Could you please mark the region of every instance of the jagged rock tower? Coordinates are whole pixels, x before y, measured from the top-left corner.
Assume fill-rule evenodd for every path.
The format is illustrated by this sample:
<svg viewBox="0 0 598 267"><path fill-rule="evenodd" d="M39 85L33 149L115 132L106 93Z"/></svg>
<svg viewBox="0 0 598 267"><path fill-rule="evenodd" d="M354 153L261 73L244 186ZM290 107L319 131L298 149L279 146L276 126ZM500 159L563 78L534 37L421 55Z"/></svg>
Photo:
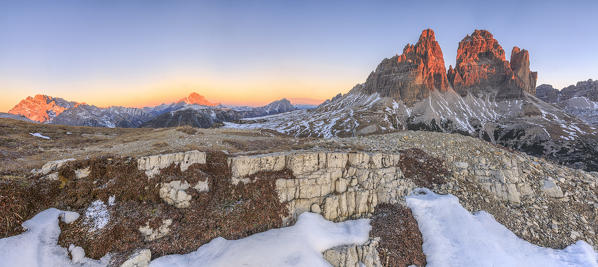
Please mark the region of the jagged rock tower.
<svg viewBox="0 0 598 267"><path fill-rule="evenodd" d="M364 92L368 94L378 93L384 97L389 97L403 100L408 106L419 100L427 98L432 90L446 91L449 87L442 51L437 41L436 41L434 32L430 29L426 29L421 34L418 41L415 45L409 44L404 47L402 55L384 59L378 66L375 71L370 74L363 87Z"/></svg>
<svg viewBox="0 0 598 267"><path fill-rule="evenodd" d="M498 99L520 98L524 92L535 94L535 86L537 78L537 72L531 72L529 68L529 54L527 50L520 50L517 46L512 49L510 64L506 59L504 50L490 32L483 30L475 30L472 35L468 35L459 43L455 68L449 67L448 74L448 78L455 91L464 96L471 93L476 96L490 94L494 95Z"/></svg>

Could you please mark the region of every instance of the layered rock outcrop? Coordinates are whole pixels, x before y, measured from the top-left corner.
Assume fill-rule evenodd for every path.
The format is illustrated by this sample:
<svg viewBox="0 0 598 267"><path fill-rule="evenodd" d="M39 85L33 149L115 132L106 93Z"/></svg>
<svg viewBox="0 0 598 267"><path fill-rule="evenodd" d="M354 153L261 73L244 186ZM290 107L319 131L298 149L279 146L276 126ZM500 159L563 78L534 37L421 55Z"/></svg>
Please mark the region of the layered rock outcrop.
<svg viewBox="0 0 598 267"><path fill-rule="evenodd" d="M514 47L511 54L511 64L506 59L504 50L490 32L483 30L475 30L471 35L467 35L459 44L455 68L450 67L448 73L448 78L456 92L464 96L471 93L477 96L488 94L493 94L498 98L518 98L522 96L524 92L535 94L535 86L537 78L537 73L529 70L529 54L527 50L521 50L517 47Z"/></svg>
<svg viewBox="0 0 598 267"><path fill-rule="evenodd" d="M202 164L206 163L206 153L194 150L192 151L164 154L154 155L138 158L138 169L145 171L146 175L150 178L157 174L160 170L168 167L173 164L180 166L180 170L183 171L187 170L188 167L195 163Z"/></svg>
<svg viewBox="0 0 598 267"><path fill-rule="evenodd" d="M434 32L430 29L426 29L421 34L419 40L415 45L409 44L404 47L402 55L384 59L378 66L375 72L372 72L363 86L363 90L369 94L378 93L384 97L389 97L402 100L408 105L412 105L415 101L423 99L429 96L431 90L447 91L449 87L442 51L437 41L436 41Z"/></svg>
<svg viewBox="0 0 598 267"><path fill-rule="evenodd" d="M229 159L233 184L244 183L251 183L251 175L260 172L270 172L288 169L293 173L295 179L276 179L276 188L280 201L287 204L290 216L294 217L303 212L309 211L323 214L326 219L336 221L364 216L373 212L376 205L380 203L397 203L416 186L413 181L405 179L399 166L399 154L368 153L360 152L349 153L343 152L298 152L251 156L242 156Z"/></svg>

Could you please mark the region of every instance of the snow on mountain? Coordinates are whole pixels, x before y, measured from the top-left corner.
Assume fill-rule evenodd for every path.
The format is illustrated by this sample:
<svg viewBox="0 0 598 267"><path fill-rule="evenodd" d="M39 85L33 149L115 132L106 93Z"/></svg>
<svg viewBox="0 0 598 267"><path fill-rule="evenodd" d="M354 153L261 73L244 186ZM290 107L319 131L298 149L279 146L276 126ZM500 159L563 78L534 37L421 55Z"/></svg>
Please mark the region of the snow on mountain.
<svg viewBox="0 0 598 267"><path fill-rule="evenodd" d="M544 84L537 87L536 96L546 102L555 104L566 112L574 116L595 127L598 127L598 81L590 80L579 82L575 85L568 86L560 90L555 89L550 85Z"/></svg>
<svg viewBox="0 0 598 267"><path fill-rule="evenodd" d="M66 110L77 106L79 103L67 101L61 98L57 98L39 94L32 97L30 96L22 100L7 113L24 116L31 120L38 122L48 122Z"/></svg>
<svg viewBox="0 0 598 267"><path fill-rule="evenodd" d="M194 127L207 128L219 126L227 122L237 121L246 118L256 117L287 112L295 109L288 100L282 99L261 107L231 106L220 105L216 106L192 105L187 105L180 106L168 112L164 112L140 125L143 127L150 127L154 128L167 127L174 127L184 125L189 125Z"/></svg>
<svg viewBox="0 0 598 267"><path fill-rule="evenodd" d="M174 103L163 104L151 107L135 108L116 106L102 108L91 105L70 102L63 99L40 95L29 97L10 111L18 114L1 113L0 118L4 117L23 120L29 120L24 116L29 116L37 121L46 123L79 126L107 127L111 128L118 127L132 128L137 127L165 127L173 126L188 125L204 128L218 126L223 122L239 120L243 118L256 117L297 110L287 99L278 100L261 107L226 106L209 102L202 96L196 93L191 93L190 95ZM22 113L26 115L17 115Z"/></svg>
<svg viewBox="0 0 598 267"><path fill-rule="evenodd" d="M345 95L340 94L311 110L302 110L267 117L248 119L226 124L226 127L243 128L267 128L291 135L329 138L372 134L401 130L422 130L461 133L525 152L535 156L543 156L567 165L588 170L598 170L598 129L564 111L535 97L535 80L537 73L529 71L529 55L527 51L513 48L511 62L506 61L504 51L489 32L476 30L472 35L466 36L459 44L458 65L455 69L449 68L448 75L444 75L444 65L440 49L431 30L424 30L417 44L406 46L402 55L384 59L363 84L358 84Z"/></svg>
<svg viewBox="0 0 598 267"><path fill-rule="evenodd" d="M4 113L0 112L0 118L5 118L19 120L29 122L35 122L37 121L33 121L26 117L22 115L18 115L9 113Z"/></svg>
<svg viewBox="0 0 598 267"><path fill-rule="evenodd" d="M111 128L118 127L126 127L124 128L139 127L144 122L150 119L152 115L139 108L117 107L101 108L89 105L79 105L79 106L66 110L52 120L50 123L77 126L82 126L105 127Z"/></svg>

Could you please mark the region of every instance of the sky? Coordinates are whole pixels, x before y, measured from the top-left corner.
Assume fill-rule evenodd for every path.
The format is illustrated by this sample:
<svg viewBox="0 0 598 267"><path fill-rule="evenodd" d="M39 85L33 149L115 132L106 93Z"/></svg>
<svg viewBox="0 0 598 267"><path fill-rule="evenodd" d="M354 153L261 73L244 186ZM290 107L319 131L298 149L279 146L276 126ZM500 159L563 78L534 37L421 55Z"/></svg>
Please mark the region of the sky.
<svg viewBox="0 0 598 267"><path fill-rule="evenodd" d="M400 54L407 43L415 43L423 29L432 28L443 51L446 65L454 65L459 41L475 29L488 29L504 48L508 58L513 45L530 50L531 70L538 71L538 84L547 83L561 88L582 80L598 79L598 1L309 1L186 1L146 0L134 1L92 0L54 1L0 0L0 112L5 112L26 96L44 94L100 106L120 105L140 107L178 100L192 92L198 92L213 102L237 105L260 105L285 97L296 103L315 103L349 91L355 84L362 83L382 59Z"/></svg>

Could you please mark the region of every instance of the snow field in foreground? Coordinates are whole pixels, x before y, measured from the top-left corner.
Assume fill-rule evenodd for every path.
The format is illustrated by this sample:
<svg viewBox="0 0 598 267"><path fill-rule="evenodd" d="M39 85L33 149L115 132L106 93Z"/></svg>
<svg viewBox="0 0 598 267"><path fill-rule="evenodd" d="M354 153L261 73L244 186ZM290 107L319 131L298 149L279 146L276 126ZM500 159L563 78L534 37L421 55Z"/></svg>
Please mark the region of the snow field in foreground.
<svg viewBox="0 0 598 267"><path fill-rule="evenodd" d="M167 266L275 266L331 266L323 259L322 252L330 248L343 245L363 243L367 241L371 227L368 219L363 219L334 223L326 220L320 215L312 213L304 213L299 216L295 225L289 227L274 229L237 240L226 240L220 237L213 240L196 251L183 255L170 255L159 258L150 263L150 267Z"/></svg>
<svg viewBox="0 0 598 267"><path fill-rule="evenodd" d="M98 261L84 257L84 253L81 248L73 246L70 249L74 251L75 261L73 262L70 257L67 249L57 245L58 238L60 233L58 222L59 216L65 223L70 223L80 216L74 212L66 212L53 208L51 208L39 213L31 219L21 225L28 230L20 235L0 239L0 266L12 267L63 266L106 266L110 257L105 257Z"/></svg>
<svg viewBox="0 0 598 267"><path fill-rule="evenodd" d="M412 211L423 237L423 250L426 257L428 266L534 266L544 267L557 266L598 266L598 255L589 244L583 241L579 241L562 250L540 247L519 238L513 233L494 219L489 213L482 211L472 214L462 207L457 197L450 195L438 195L427 189L416 189L406 200L408 206Z"/></svg>

